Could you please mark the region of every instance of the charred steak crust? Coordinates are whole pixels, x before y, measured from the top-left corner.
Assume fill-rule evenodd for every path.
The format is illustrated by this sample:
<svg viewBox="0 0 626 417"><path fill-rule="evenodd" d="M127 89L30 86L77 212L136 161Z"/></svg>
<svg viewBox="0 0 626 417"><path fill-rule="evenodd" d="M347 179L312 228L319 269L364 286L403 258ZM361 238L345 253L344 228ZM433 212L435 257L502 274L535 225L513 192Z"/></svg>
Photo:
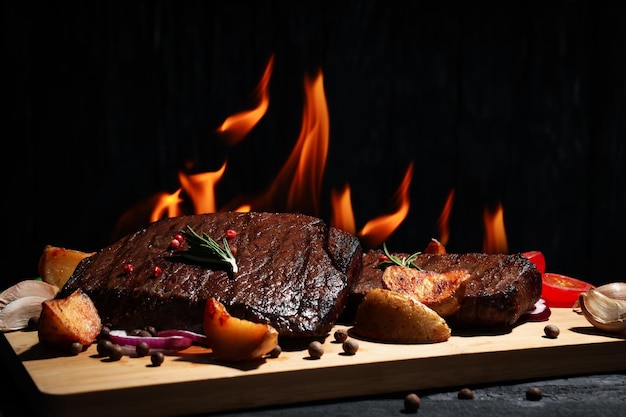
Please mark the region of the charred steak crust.
<svg viewBox="0 0 626 417"><path fill-rule="evenodd" d="M247 213L226 212L220 213L185 216L161 220L121 239L81 262L58 296L65 297L79 287L91 297L104 322L118 329L151 326L161 329L176 328L202 332L203 314L207 299L213 297L222 302L233 316L273 325L282 337L300 338L327 335L347 303L349 290L360 274L362 251L357 237L326 225L322 220L301 214L281 213ZM227 229L234 229L238 235L228 243L237 261L239 271L236 275L224 266L191 262L168 247L173 236L189 225L198 233L204 232L220 243ZM133 272L124 272L125 263L133 266ZM156 265L163 271L160 275L154 273Z"/></svg>
<svg viewBox="0 0 626 417"><path fill-rule="evenodd" d="M459 312L446 319L453 328L479 328L509 326L513 324L541 297L541 274L536 268L534 264L520 254L509 255L499 254L467 253L469 254L419 254L415 263L423 269L442 273L453 270L466 269L470 274ZM344 318L353 311L368 290L375 288L382 288L382 271L376 267L383 252L378 250L369 250L363 256L363 271L359 280L353 286Z"/></svg>

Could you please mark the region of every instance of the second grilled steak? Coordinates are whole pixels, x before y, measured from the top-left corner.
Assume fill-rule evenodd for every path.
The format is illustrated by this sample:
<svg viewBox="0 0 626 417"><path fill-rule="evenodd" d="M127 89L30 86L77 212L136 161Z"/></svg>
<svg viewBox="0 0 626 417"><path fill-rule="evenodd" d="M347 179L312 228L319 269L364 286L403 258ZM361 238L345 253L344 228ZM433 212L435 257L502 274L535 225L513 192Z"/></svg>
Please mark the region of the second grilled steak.
<svg viewBox="0 0 626 417"><path fill-rule="evenodd" d="M541 274L532 262L519 254L512 255L500 254L466 253L468 254L420 254L414 263L425 270L443 273L455 270L466 270L470 275L459 311L446 319L453 328L489 328L509 326L515 323L541 297ZM344 314L344 319L349 320L362 298L368 290L383 287L382 270L376 267L383 252L378 250L370 250L363 255L363 270L359 281L353 286L347 308ZM403 253L398 256L409 256Z"/></svg>

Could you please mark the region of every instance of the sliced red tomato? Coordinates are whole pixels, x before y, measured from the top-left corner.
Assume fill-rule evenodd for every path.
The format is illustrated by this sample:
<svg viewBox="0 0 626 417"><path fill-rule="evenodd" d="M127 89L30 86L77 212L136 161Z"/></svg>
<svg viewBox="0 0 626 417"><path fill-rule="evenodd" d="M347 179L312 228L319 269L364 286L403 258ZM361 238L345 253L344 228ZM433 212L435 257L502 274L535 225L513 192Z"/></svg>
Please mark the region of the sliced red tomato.
<svg viewBox="0 0 626 417"><path fill-rule="evenodd" d="M585 292L594 287L592 284L567 276L555 273L544 273L543 277L541 298L543 298L549 307L562 307L571 308L575 303L581 293Z"/></svg>
<svg viewBox="0 0 626 417"><path fill-rule="evenodd" d="M543 274L545 271L546 267L546 263L545 258L542 252L540 251L528 251L530 252L526 252L522 253L522 255L534 263L538 270Z"/></svg>

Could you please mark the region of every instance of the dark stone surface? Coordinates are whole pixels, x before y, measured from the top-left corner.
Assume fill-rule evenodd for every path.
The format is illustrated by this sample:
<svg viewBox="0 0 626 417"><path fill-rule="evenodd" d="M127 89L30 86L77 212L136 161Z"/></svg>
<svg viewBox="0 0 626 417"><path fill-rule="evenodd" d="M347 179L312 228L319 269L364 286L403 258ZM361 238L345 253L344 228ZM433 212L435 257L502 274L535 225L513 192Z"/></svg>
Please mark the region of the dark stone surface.
<svg viewBox="0 0 626 417"><path fill-rule="evenodd" d="M408 389L404 392L375 396L347 399L329 402L320 402L209 414L213 417L254 417L357 416L369 417L388 416L400 416L409 414L404 409L404 397L411 392L419 395L421 402L417 415L424 417L492 416L591 417L599 416L612 417L621 416L626 408L626 373L612 373L608 374L578 376L566 378L535 380L483 386L470 386L474 394L474 400L460 400L457 396L461 387L433 391ZM28 415L23 406L29 402L10 384L3 390L0 405L0 417L19 417ZM537 401L526 400L526 391L531 387L539 388L543 397ZM123 415L123 404L119 404L120 408L119 415Z"/></svg>

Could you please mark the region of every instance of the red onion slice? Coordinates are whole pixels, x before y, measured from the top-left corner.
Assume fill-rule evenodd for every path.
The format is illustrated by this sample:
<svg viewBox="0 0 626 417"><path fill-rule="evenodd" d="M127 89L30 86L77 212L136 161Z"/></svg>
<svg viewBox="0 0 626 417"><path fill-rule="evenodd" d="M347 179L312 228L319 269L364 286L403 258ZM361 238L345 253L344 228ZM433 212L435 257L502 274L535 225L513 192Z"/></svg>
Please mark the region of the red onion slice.
<svg viewBox="0 0 626 417"><path fill-rule="evenodd" d="M208 342L205 335L187 330L171 329L166 330L158 331L157 336L162 337L181 336L190 339L194 342L207 346L208 346Z"/></svg>
<svg viewBox="0 0 626 417"><path fill-rule="evenodd" d="M175 352L189 347L193 342L191 338L185 337L179 335L147 337L139 336L130 336L123 330L111 330L109 333L109 339L114 343L121 346L124 350L125 354L133 354L138 343L142 342L146 342L152 351L171 352Z"/></svg>
<svg viewBox="0 0 626 417"><path fill-rule="evenodd" d="M534 306L527 310L520 318L521 321L527 321L534 322L547 321L551 314L550 308L546 305L545 300L540 298L534 305Z"/></svg>

